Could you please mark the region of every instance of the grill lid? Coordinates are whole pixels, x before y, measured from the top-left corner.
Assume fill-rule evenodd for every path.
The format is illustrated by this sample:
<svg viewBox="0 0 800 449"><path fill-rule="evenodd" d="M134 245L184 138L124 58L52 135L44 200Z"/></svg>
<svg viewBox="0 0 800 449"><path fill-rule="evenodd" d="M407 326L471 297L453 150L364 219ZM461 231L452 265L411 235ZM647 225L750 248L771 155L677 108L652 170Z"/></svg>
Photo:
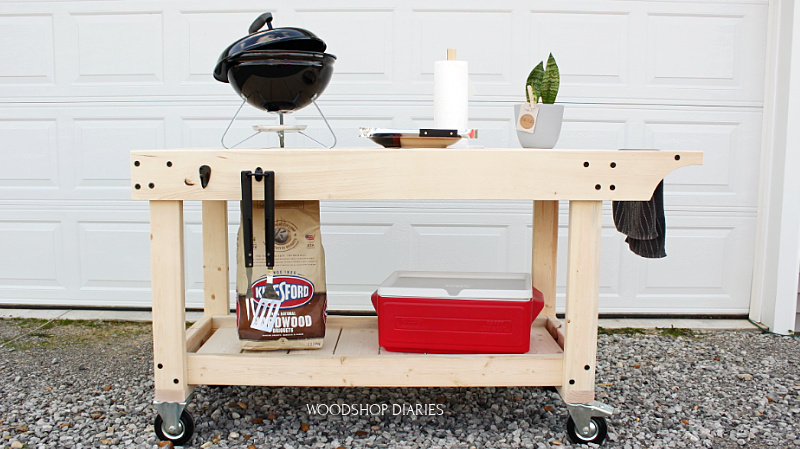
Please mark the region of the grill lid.
<svg viewBox="0 0 800 449"><path fill-rule="evenodd" d="M272 24L273 17L271 13L267 12L257 18L251 25L249 29L249 35L238 40L229 46L220 56L214 71L214 78L221 82L229 82L227 73L230 65L235 63L239 56L253 51L278 50L324 52L328 45L310 31L300 28L289 27L273 29ZM268 30L259 31L266 23Z"/></svg>

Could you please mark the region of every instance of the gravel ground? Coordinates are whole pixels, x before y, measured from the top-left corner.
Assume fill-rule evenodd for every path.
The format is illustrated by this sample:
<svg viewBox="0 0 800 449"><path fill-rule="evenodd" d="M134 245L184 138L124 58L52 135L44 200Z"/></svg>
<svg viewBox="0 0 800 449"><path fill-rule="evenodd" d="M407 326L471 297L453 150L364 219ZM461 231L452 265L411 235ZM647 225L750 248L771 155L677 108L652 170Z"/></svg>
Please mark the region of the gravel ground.
<svg viewBox="0 0 800 449"><path fill-rule="evenodd" d="M708 331L694 334L628 330L618 334L599 335L598 399L620 410L608 420L610 436L603 447L626 448L723 448L800 447L800 340L748 331ZM196 390L189 408L198 425L191 447L232 448L513 448L572 447L565 434L566 409L556 393L540 388L351 388L201 387ZM0 448L158 448L152 425L155 414L152 404L152 356L149 324L62 320L50 323L33 320L0 320L0 373L5 393L0 401ZM365 408L357 416L340 414L348 411L343 404ZM309 406L321 406L323 414L309 413Z"/></svg>

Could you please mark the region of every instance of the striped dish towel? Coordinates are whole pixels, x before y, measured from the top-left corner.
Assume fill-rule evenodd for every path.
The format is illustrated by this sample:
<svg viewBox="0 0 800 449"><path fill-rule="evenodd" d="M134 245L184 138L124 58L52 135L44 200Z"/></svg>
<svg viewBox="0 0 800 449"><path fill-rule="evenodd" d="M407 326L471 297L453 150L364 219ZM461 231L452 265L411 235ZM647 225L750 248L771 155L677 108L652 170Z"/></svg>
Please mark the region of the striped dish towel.
<svg viewBox="0 0 800 449"><path fill-rule="evenodd" d="M616 201L612 202L613 219L617 230L627 236L626 241L631 251L644 258L661 258L666 257L665 246L666 227L663 200L663 181L658 184L650 201Z"/></svg>

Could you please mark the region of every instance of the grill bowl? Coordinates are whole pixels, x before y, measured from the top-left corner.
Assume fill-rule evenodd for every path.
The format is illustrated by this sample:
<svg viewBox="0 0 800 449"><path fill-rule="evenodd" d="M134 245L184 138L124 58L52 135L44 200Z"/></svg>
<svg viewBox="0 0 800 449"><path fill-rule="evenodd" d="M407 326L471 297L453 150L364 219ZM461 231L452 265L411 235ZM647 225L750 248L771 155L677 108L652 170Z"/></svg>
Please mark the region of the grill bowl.
<svg viewBox="0 0 800 449"><path fill-rule="evenodd" d="M259 109L271 112L291 112L305 107L325 90L333 74L333 67L336 57L327 53L304 51L267 50L244 52L231 59L228 65L227 79L237 93L253 106Z"/></svg>

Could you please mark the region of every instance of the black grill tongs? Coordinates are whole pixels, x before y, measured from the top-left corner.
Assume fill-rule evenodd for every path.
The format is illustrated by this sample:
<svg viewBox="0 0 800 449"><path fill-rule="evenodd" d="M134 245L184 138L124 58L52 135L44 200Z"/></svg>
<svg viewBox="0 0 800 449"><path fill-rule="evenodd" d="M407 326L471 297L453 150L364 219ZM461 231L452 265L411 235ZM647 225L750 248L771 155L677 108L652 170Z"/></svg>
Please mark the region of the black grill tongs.
<svg viewBox="0 0 800 449"><path fill-rule="evenodd" d="M252 171L241 171L241 178L242 199L240 204L241 216L242 238L244 261L247 281L246 296L247 305L249 310L249 303L252 296L252 269L254 264L253 249L253 218L252 185Z"/></svg>
<svg viewBox="0 0 800 449"><path fill-rule="evenodd" d="M252 269L254 265L254 245L252 183L253 176L259 183L263 177L264 186L264 207L265 249L267 273L267 283L259 300L279 301L279 297L273 286L273 282L275 258L275 173L271 171L262 171L260 167L253 172L249 171L241 171L242 200L240 207L242 215L244 265L246 273L248 286L246 296L248 303L252 297Z"/></svg>
<svg viewBox="0 0 800 449"><path fill-rule="evenodd" d="M264 174L264 192L265 232L266 266L271 277L275 262L275 174L273 171L266 171Z"/></svg>

